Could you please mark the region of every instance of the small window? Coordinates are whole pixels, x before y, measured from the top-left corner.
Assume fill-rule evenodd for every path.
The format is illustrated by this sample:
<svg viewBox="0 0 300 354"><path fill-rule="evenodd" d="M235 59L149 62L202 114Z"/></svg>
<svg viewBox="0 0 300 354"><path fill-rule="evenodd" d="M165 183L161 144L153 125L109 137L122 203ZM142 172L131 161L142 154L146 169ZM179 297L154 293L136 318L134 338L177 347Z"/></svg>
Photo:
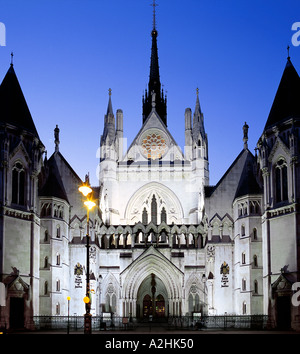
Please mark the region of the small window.
<svg viewBox="0 0 300 354"><path fill-rule="evenodd" d="M242 291L246 291L246 280L244 277L242 280Z"/></svg>
<svg viewBox="0 0 300 354"><path fill-rule="evenodd" d="M254 255L253 258L253 263L254 267L258 267L258 264L257 255Z"/></svg>
<svg viewBox="0 0 300 354"><path fill-rule="evenodd" d="M44 295L48 295L48 283L46 280L44 283Z"/></svg>
<svg viewBox="0 0 300 354"><path fill-rule="evenodd" d="M242 309L242 311L243 315L247 314L247 307L246 302L243 302Z"/></svg>
<svg viewBox="0 0 300 354"><path fill-rule="evenodd" d="M242 254L242 264L246 264L246 255L244 251Z"/></svg>
<svg viewBox="0 0 300 354"><path fill-rule="evenodd" d="M256 240L257 240L257 230L255 227L253 230L253 239Z"/></svg>
<svg viewBox="0 0 300 354"><path fill-rule="evenodd" d="M238 212L239 217L242 217L243 214L242 207L239 207Z"/></svg>
<svg viewBox="0 0 300 354"><path fill-rule="evenodd" d="M244 236L245 236L245 227L243 224L241 227L241 235Z"/></svg>
<svg viewBox="0 0 300 354"><path fill-rule="evenodd" d="M60 238L61 234L60 230L60 226L58 224L57 229L56 237L59 238Z"/></svg>
<svg viewBox="0 0 300 354"><path fill-rule="evenodd" d="M257 280L254 280L254 294L258 294L258 284Z"/></svg>
<svg viewBox="0 0 300 354"><path fill-rule="evenodd" d="M60 304L58 303L56 303L56 315L60 315Z"/></svg>
<svg viewBox="0 0 300 354"><path fill-rule="evenodd" d="M60 281L58 278L56 281L56 291L60 291Z"/></svg>
<svg viewBox="0 0 300 354"><path fill-rule="evenodd" d="M46 256L44 259L44 268L47 269L49 265L48 261L48 257Z"/></svg>
<svg viewBox="0 0 300 354"><path fill-rule="evenodd" d="M60 255L61 254L57 253L56 258L56 265L60 265Z"/></svg>

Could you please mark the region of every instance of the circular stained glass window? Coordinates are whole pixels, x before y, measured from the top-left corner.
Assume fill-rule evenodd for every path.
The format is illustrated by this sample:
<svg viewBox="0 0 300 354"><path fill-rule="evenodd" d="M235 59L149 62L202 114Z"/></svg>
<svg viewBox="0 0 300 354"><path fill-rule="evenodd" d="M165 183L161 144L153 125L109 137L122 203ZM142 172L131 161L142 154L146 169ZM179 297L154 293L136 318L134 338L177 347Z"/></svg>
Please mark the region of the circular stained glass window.
<svg viewBox="0 0 300 354"><path fill-rule="evenodd" d="M141 147L143 155L147 158L153 160L160 159L164 154L167 150L167 144L165 136L160 132L155 131L151 131L144 134L141 140Z"/></svg>

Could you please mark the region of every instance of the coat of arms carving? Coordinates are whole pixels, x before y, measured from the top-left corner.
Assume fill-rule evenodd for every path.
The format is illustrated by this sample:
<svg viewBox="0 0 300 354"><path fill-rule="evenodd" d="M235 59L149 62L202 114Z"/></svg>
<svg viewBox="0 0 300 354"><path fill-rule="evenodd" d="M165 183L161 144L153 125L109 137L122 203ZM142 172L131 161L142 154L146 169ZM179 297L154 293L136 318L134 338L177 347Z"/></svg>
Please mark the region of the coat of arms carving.
<svg viewBox="0 0 300 354"><path fill-rule="evenodd" d="M221 282L221 287L228 287L229 285L228 286L229 281L228 277L229 271L230 269L228 264L224 261L220 268L220 274L222 275Z"/></svg>

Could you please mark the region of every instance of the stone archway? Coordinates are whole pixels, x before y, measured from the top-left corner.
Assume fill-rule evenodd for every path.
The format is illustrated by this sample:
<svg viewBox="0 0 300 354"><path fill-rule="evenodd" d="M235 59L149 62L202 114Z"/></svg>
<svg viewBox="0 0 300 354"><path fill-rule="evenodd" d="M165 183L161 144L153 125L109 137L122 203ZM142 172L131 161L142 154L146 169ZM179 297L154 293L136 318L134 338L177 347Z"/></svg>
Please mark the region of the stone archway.
<svg viewBox="0 0 300 354"><path fill-rule="evenodd" d="M140 318L147 317L151 315L154 317L163 317L168 316L168 294L165 286L161 279L152 273L146 277L141 284L137 293L136 310L136 317Z"/></svg>
<svg viewBox="0 0 300 354"><path fill-rule="evenodd" d="M143 314L143 299L148 294L151 298L156 297L151 301L161 300L158 295L162 296L164 300L164 315L181 315L184 302L183 287L184 279L184 273L171 262L156 248L150 246L133 262L120 274L120 281L122 285L122 293L121 297L122 307L122 316L141 317Z"/></svg>
<svg viewBox="0 0 300 354"><path fill-rule="evenodd" d="M13 271L10 275L5 278L3 282L6 288L6 306L5 306L0 319L0 326L7 326L11 329L19 329L24 328L31 329L33 324L32 319L32 303L29 295L30 293L30 287L19 275L19 270L13 266Z"/></svg>

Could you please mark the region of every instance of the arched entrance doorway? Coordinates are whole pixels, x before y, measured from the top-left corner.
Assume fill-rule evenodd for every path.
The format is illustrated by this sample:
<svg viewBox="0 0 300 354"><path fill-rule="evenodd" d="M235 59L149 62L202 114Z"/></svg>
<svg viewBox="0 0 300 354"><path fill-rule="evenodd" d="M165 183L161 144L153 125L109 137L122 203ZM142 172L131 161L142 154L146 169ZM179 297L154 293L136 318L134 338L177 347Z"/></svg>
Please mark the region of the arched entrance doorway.
<svg viewBox="0 0 300 354"><path fill-rule="evenodd" d="M149 317L149 315L160 318L161 317L165 317L165 302L164 298L160 293L155 299L155 307L153 312L153 304L152 297L148 294L144 296L143 303L143 317Z"/></svg>
<svg viewBox="0 0 300 354"><path fill-rule="evenodd" d="M160 312L166 317L173 315L177 316L182 314L182 302L183 296L182 292L183 276L183 272L173 264L156 248L151 245L120 274L122 286L122 316L130 316L138 318L143 318L143 301L145 296L148 295L155 300L163 300L157 296L161 294L165 302L163 311Z"/></svg>
<svg viewBox="0 0 300 354"><path fill-rule="evenodd" d="M144 279L139 288L137 296L137 317L142 318L146 318L151 315L156 318L168 316L168 296L165 285L163 284L162 280L153 273L152 273Z"/></svg>

